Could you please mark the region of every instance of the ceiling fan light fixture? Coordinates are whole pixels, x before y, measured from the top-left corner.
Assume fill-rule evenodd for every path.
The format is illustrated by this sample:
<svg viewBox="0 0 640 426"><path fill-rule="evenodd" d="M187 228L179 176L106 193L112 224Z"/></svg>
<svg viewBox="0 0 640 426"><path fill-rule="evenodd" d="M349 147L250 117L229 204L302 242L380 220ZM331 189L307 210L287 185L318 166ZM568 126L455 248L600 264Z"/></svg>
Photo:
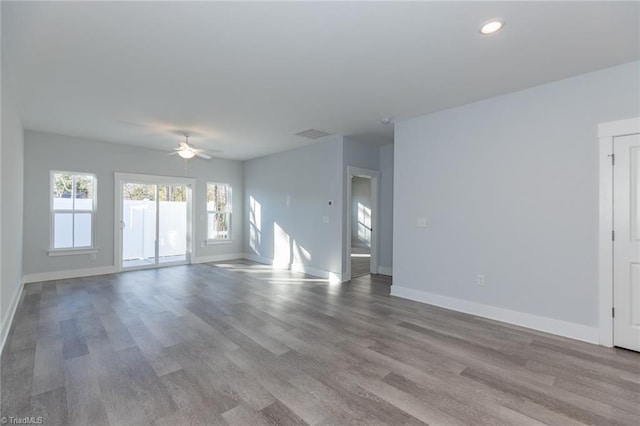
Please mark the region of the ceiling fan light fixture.
<svg viewBox="0 0 640 426"><path fill-rule="evenodd" d="M195 155L195 153L190 149L186 149L178 151L178 155L183 158L186 159L190 159L194 157Z"/></svg>

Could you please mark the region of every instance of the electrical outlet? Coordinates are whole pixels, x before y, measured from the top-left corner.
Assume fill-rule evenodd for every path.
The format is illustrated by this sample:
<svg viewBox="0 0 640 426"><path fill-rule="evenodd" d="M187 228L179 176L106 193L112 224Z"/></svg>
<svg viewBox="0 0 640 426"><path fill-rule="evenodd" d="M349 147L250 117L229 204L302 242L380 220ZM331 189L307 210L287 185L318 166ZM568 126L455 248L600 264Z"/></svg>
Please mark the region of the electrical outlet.
<svg viewBox="0 0 640 426"><path fill-rule="evenodd" d="M479 286L485 286L485 276L482 274L478 274L476 277L476 284Z"/></svg>
<svg viewBox="0 0 640 426"><path fill-rule="evenodd" d="M90 256L90 260L96 260L97 256L96 253L91 253Z"/></svg>
<svg viewBox="0 0 640 426"><path fill-rule="evenodd" d="M330 223L330 217L328 216L323 216L322 219L322 223L326 224Z"/></svg>
<svg viewBox="0 0 640 426"><path fill-rule="evenodd" d="M426 228L427 226L427 218L425 217L418 217L417 220L417 227L420 228Z"/></svg>

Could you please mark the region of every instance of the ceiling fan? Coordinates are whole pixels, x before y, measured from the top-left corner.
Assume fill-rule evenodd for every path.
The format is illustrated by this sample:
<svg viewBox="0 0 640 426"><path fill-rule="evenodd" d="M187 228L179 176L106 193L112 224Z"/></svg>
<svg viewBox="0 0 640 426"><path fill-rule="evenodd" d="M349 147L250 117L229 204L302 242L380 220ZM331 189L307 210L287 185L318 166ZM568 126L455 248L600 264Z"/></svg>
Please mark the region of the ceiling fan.
<svg viewBox="0 0 640 426"><path fill-rule="evenodd" d="M206 159L211 159L212 157L208 154L202 150L194 147L194 146L189 144L189 134L185 133L185 141L180 143L178 147L174 148L174 152L169 153L168 155L173 155L177 154L182 158L186 160L190 159L196 156Z"/></svg>

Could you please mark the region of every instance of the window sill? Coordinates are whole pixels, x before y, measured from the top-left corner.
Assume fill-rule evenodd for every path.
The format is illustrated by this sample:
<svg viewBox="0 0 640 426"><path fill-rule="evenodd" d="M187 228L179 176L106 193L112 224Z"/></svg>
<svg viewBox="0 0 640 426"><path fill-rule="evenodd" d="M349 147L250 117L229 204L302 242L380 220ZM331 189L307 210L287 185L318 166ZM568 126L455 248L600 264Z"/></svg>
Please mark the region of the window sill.
<svg viewBox="0 0 640 426"><path fill-rule="evenodd" d="M225 239L215 239L211 240L207 240L206 242L206 245L214 245L225 244L229 244L233 243L233 240Z"/></svg>
<svg viewBox="0 0 640 426"><path fill-rule="evenodd" d="M81 248L59 249L51 249L47 250L48 256L64 256L75 255L94 254L98 253L98 247L88 247L86 248Z"/></svg>

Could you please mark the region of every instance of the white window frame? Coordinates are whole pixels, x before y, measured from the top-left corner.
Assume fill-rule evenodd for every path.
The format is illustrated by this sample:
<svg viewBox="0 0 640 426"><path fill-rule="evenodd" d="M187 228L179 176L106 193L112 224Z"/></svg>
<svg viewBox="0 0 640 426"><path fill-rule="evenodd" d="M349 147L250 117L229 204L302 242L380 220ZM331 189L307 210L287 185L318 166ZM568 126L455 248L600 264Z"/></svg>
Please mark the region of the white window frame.
<svg viewBox="0 0 640 426"><path fill-rule="evenodd" d="M57 256L83 254L93 254L97 253L96 240L96 231L97 227L96 223L97 201L97 177L94 173L59 170L51 170L49 180L50 221L50 243L48 253L49 256ZM55 174L68 174L72 176L80 175L93 177L93 184L92 210L75 210L75 197L71 197L74 201L74 208L70 209L54 209L53 205L54 203ZM91 214L91 246L60 248L54 248L55 228L55 214L66 213L74 214L82 212ZM76 228L72 225L73 233ZM75 239L72 234L72 243ZM71 187L75 190L75 184Z"/></svg>
<svg viewBox="0 0 640 426"><path fill-rule="evenodd" d="M207 216L207 226L206 230L207 236L207 244L216 244L229 243L233 241L232 237L233 227L233 188L231 184L222 182L207 182L205 197ZM209 210L209 202L208 198L209 188L210 185L215 185L220 186L224 185L228 187L228 199L229 203L227 211ZM209 232L209 215L216 215L219 214L228 214L228 227L227 238L211 238Z"/></svg>

